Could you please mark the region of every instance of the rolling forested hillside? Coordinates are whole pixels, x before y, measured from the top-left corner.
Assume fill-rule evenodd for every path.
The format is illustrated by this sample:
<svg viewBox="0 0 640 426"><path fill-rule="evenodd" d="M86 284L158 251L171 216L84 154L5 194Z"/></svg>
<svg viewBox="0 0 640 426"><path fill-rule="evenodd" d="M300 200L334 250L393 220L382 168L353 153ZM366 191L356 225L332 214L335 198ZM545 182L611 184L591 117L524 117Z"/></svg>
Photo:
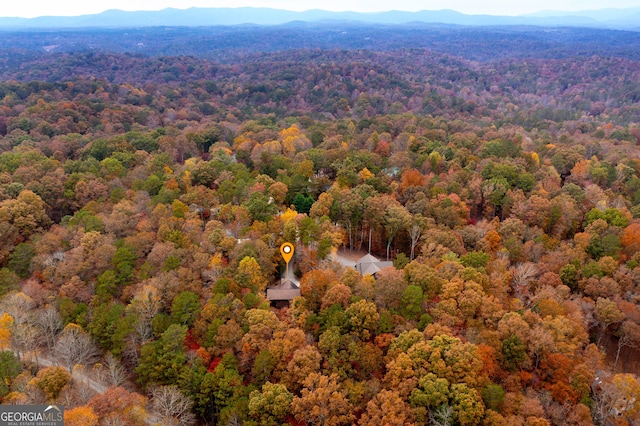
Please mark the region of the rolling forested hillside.
<svg viewBox="0 0 640 426"><path fill-rule="evenodd" d="M63 403L68 425L153 424L290 425L539 425L632 424L640 415L639 349L640 345L640 65L638 33L587 29L475 28L418 25L374 27L337 23L272 27L182 28L6 33L0 39L0 340L0 395L4 404ZM284 241L296 245L291 278L302 294L287 304L270 304L264 291L281 282L285 269L279 248ZM367 252L386 262L372 274L362 275L351 265Z"/></svg>

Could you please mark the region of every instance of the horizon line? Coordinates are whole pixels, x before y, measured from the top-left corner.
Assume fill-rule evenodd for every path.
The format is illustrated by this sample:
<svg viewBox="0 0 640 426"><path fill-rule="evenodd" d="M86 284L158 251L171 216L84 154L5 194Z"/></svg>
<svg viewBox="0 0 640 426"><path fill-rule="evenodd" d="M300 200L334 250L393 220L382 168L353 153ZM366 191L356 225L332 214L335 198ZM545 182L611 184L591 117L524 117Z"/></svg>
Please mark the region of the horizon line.
<svg viewBox="0 0 640 426"><path fill-rule="evenodd" d="M106 9L99 12L89 13L85 13L74 15L55 15L47 14L30 17L18 16L0 16L0 19L15 19L28 20L44 18L74 18L86 16L95 16L111 12L134 13L156 13L171 10L186 11L195 9L200 10L237 10L244 9L281 11L293 13L323 12L334 13L352 13L366 15L371 15L398 12L405 13L442 12L453 12L468 16L516 17L529 17L533 15L544 13L562 13L571 14L583 12L591 12L603 10L615 10L620 11L634 9L640 9L640 6L634 7L615 7L589 8L574 10L565 10L547 9L521 14L512 15L502 14L504 15L487 13L481 14L463 12L452 8L438 9L424 9L414 10L392 9L373 11L339 10L335 10L316 8L301 10L295 10L283 8L251 6L244 6L208 7L194 6L183 8L172 6L159 9L147 9L127 10L115 8Z"/></svg>

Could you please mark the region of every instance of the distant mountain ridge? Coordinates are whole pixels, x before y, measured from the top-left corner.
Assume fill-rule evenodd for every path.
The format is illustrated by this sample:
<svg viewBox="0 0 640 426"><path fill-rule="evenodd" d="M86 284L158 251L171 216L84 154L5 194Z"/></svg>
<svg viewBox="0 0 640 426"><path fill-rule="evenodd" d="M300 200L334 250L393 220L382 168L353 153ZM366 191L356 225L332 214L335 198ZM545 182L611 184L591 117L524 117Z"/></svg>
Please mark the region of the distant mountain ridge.
<svg viewBox="0 0 640 426"><path fill-rule="evenodd" d="M311 10L300 12L277 9L245 7L241 8L200 8L178 9L169 8L158 11L138 11L130 12L118 10L110 10L97 14L68 17L60 17L46 16L34 18L0 18L0 29L13 30L19 29L58 28L112 28L168 26L185 26L189 27L250 24L261 25L279 25L294 21L311 22L332 21L347 21L382 24L400 24L412 22L437 23L472 26L530 25L537 26L573 26L640 30L640 8L594 10L575 12L548 11L522 16L468 15L451 10L407 12L403 11L393 11L370 13L348 12L333 12L321 10Z"/></svg>

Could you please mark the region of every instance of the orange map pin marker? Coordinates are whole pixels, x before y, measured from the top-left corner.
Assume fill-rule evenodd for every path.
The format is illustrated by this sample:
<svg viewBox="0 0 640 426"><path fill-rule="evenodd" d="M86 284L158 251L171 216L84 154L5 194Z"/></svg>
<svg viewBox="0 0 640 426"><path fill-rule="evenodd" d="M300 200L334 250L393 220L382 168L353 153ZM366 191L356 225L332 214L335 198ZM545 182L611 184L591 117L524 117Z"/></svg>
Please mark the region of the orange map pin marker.
<svg viewBox="0 0 640 426"><path fill-rule="evenodd" d="M289 263L294 253L294 245L288 242L286 242L281 245L280 250L282 256L285 261L285 262Z"/></svg>
<svg viewBox="0 0 640 426"><path fill-rule="evenodd" d="M281 245L280 250L282 256L286 263L286 268L285 279L287 279L289 275L288 270L289 272L288 266L291 259L294 253L294 245L288 242L286 242Z"/></svg>

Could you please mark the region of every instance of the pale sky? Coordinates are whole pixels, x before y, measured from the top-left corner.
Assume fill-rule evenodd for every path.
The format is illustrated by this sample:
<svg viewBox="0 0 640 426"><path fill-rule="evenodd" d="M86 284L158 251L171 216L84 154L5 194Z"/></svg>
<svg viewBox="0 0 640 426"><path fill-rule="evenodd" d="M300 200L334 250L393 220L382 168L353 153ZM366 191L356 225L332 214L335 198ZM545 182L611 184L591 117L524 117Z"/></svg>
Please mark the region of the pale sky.
<svg viewBox="0 0 640 426"><path fill-rule="evenodd" d="M169 7L184 9L191 7L240 7L244 6L263 7L301 11L312 9L320 9L332 11L348 11L369 12L395 10L413 11L451 9L468 14L517 15L547 10L571 11L608 8L640 7L640 0L541 0L530 2L523 2L515 0L398 0L370 0L366 1L350 0L313 0L309 1L279 0L88 0L3 0L0 9L0 17L73 16L98 13L109 9L132 10L159 10Z"/></svg>

